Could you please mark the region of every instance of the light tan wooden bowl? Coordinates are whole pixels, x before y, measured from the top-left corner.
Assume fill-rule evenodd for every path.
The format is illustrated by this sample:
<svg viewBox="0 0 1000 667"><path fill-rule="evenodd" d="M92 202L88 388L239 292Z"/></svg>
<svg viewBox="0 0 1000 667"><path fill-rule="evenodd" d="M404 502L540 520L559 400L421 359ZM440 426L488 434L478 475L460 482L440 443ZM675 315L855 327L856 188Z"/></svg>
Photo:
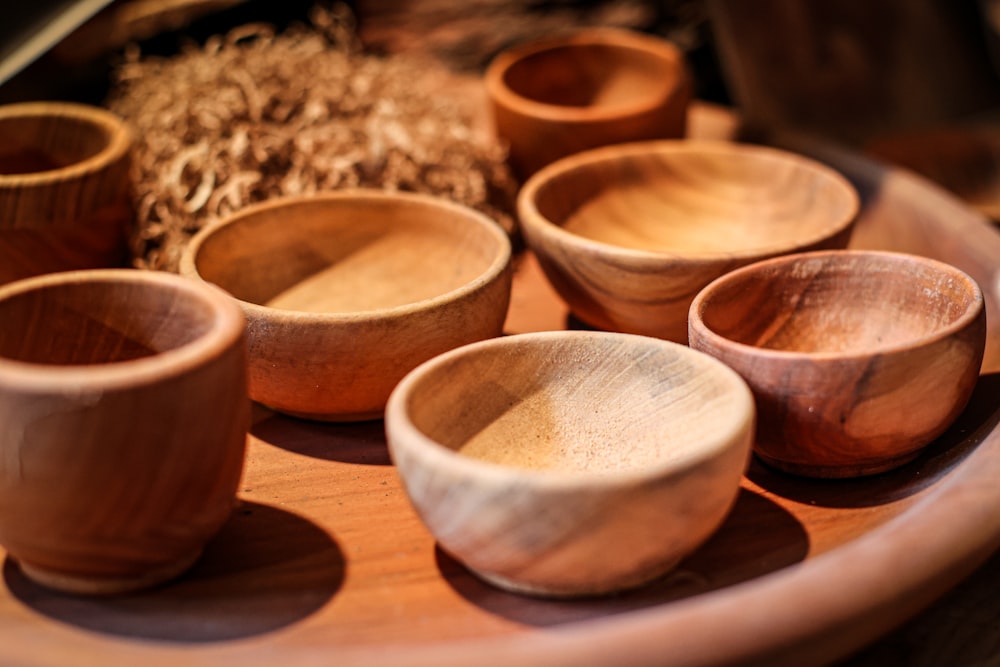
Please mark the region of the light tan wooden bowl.
<svg viewBox="0 0 1000 667"><path fill-rule="evenodd" d="M251 398L279 411L316 420L349 421L381 418L387 398L395 384L414 366L448 349L501 334L509 300L511 243L496 222L464 206L424 195L357 190L275 200L244 209L227 220L196 235L181 258L181 273L218 285L238 300L248 319Z"/></svg>
<svg viewBox="0 0 1000 667"><path fill-rule="evenodd" d="M595 328L654 336L682 343L687 341L687 310L698 291L717 277L733 269L769 257L805 250L845 247L860 205L856 191L838 172L805 157L772 148L727 142L679 140L646 142L594 149L556 162L529 179L517 197L522 236L537 257L549 281L579 319Z"/></svg>
<svg viewBox="0 0 1000 667"><path fill-rule="evenodd" d="M53 588L85 594L110 594L151 586L180 574L196 560L205 544L230 516L243 464L250 405L246 389L245 321L239 309L221 292L171 274L122 269L58 273L26 279L0 287L0 487L0 542L30 578Z"/></svg>
<svg viewBox="0 0 1000 667"><path fill-rule="evenodd" d="M759 419L755 450L762 460L788 472L817 477L850 477L886 471L910 461L954 421L968 402L978 377L986 342L986 319L983 294L975 281L958 269L938 261L906 254L856 250L804 254L769 260L733 272L708 285L691 306L691 346L718 358L741 374L755 393Z"/></svg>
<svg viewBox="0 0 1000 667"><path fill-rule="evenodd" d="M0 106L0 284L35 275L64 270L124 266L128 260L127 240L133 220L129 173L131 135L123 122L110 112L92 106L60 102L35 102Z"/></svg>
<svg viewBox="0 0 1000 667"><path fill-rule="evenodd" d="M655 138L677 138L685 135L688 106L692 95L692 84L683 53L671 42L651 35L611 28L588 28L515 46L499 54L486 69L485 82L497 135L509 145L509 161L514 172L523 179L558 158L603 145Z"/></svg>
<svg viewBox="0 0 1000 667"><path fill-rule="evenodd" d="M734 503L750 452L754 421L753 397L737 374L710 357L671 342L622 334L578 331L522 334L469 345L437 357L408 374L393 393L385 414L389 450L410 500L440 546L482 578L507 590L546 596L578 596L610 593L642 585L666 573L717 529Z"/></svg>

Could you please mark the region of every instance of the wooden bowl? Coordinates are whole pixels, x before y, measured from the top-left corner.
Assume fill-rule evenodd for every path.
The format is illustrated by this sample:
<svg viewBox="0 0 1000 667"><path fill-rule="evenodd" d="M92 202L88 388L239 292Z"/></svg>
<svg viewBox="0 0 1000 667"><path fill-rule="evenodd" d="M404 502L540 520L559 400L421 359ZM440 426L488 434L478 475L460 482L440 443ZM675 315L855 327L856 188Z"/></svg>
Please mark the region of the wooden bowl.
<svg viewBox="0 0 1000 667"><path fill-rule="evenodd" d="M316 420L349 421L381 418L390 391L405 374L420 363L451 348L501 334L510 296L510 241L494 221L466 207L424 195L357 190L275 200L244 209L227 220L196 235L181 258L181 273L218 285L238 300L247 317L250 354L250 397L283 413Z"/></svg>
<svg viewBox="0 0 1000 667"><path fill-rule="evenodd" d="M243 463L250 404L246 390L245 323L241 313L223 293L175 275L124 269L108 269L60 273L25 279L0 287L0 482L0 542L29 578L47 586L76 593L111 594L147 587L176 576L190 566L231 513Z"/></svg>
<svg viewBox="0 0 1000 667"><path fill-rule="evenodd" d="M754 418L752 395L736 374L712 358L671 342L623 334L577 331L514 335L466 346L432 359L411 372L394 391L385 414L389 450L410 500L440 546L489 583L512 591L547 596L574 596L606 594L642 585L666 573L717 529L733 505L750 452Z"/></svg>
<svg viewBox="0 0 1000 667"><path fill-rule="evenodd" d="M955 267L933 260L906 254L869 251L815 252L769 260L732 272L709 285L692 303L690 345L727 363L744 377L755 394L759 418L755 450L762 460L787 472L816 477L852 477L890 470L913 459L957 418L970 398L980 370L987 336L983 294L975 281Z"/></svg>
<svg viewBox="0 0 1000 667"><path fill-rule="evenodd" d="M646 139L684 137L692 86L683 53L670 42L650 35L611 28L590 28L517 46L499 54L486 69L485 80L497 135L509 145L509 162L516 175L524 179L554 160L593 147Z"/></svg>
<svg viewBox="0 0 1000 667"><path fill-rule="evenodd" d="M532 177L519 193L518 210L524 240L536 254L546 276L577 318L595 328L654 336L682 343L687 342L687 314L693 297L712 280L733 269L769 257L805 250L845 247L860 205L856 191L843 176L815 161L776 149L736 143L688 140L648 142L600 148L558 161Z"/></svg>
<svg viewBox="0 0 1000 667"><path fill-rule="evenodd" d="M63 270L123 266L128 260L127 239L133 219L129 174L130 133L122 121L108 111L85 105L57 102L38 102L0 106L0 284L35 275Z"/></svg>

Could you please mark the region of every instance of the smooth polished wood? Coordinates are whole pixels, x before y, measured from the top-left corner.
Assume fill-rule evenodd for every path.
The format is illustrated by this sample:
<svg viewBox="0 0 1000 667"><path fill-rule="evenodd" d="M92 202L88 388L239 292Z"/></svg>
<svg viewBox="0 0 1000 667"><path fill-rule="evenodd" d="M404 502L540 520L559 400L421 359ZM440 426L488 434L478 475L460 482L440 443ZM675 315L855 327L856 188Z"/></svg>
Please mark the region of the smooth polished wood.
<svg viewBox="0 0 1000 667"><path fill-rule="evenodd" d="M747 385L729 367L688 347L652 338L605 332L559 331L501 337L455 350L421 365L403 380L390 398L385 419L389 451L410 501L442 549L485 580L507 590L541 596L575 597L621 593L663 576L714 534L734 504L749 457L754 429L754 402Z"/></svg>
<svg viewBox="0 0 1000 667"><path fill-rule="evenodd" d="M250 409L246 388L245 321L239 309L223 294L174 275L122 269L66 272L19 281L0 288L0 501L0 542L26 575L48 586L77 593L110 594L156 585L190 567L208 541L230 517L243 464Z"/></svg>
<svg viewBox="0 0 1000 667"><path fill-rule="evenodd" d="M613 28L587 28L510 47L496 56L485 72L485 84L491 105L493 126L498 137L509 145L509 163L519 178L524 179L552 161L590 148L629 141L685 137L687 116L693 85L682 51L671 42L653 35Z"/></svg>
<svg viewBox="0 0 1000 667"><path fill-rule="evenodd" d="M133 209L129 187L129 156L131 136L124 122L106 110L81 104L58 102L36 102L0 106L0 284L35 275L57 271L124 266L128 256L127 242L133 220Z"/></svg>
<svg viewBox="0 0 1000 667"><path fill-rule="evenodd" d="M238 511L189 574L160 589L101 602L56 594L30 583L10 560L4 562L0 606L0 654L7 663L39 666L96 663L113 667L310 665L528 665L539 667L573 664L651 667L674 661L694 665L826 665L881 637L943 595L999 548L1000 408L1000 317L989 318L986 362L970 404L955 425L913 462L895 471L862 480L809 480L788 476L752 462L732 514L709 542L664 580L628 594L598 600L546 601L505 593L482 583L439 549L408 503L389 460L380 422L336 425L294 420L260 408L255 413ZM893 247L949 260L981 282L990 312L997 307L1000 236L984 218L925 181L807 139L776 136L770 139L824 158L848 175L862 193L863 208L852 243L857 247ZM529 254L517 258L507 333L563 328L575 324ZM956 627L949 608L943 610L944 626L921 626L928 655L950 658L953 639L986 626ZM731 136L738 126L727 111L700 106L691 123L698 136Z"/></svg>
<svg viewBox="0 0 1000 667"><path fill-rule="evenodd" d="M913 460L922 448L938 437L964 409L979 377L986 339L986 315L982 291L969 276L947 264L919 256L871 251L845 250L798 254L760 262L726 274L702 290L691 305L690 346L716 357L737 371L753 389L759 416L754 451L766 462L788 472L817 477L849 477L883 472Z"/></svg>
<svg viewBox="0 0 1000 667"><path fill-rule="evenodd" d="M248 319L251 398L283 412L312 419L347 421L381 418L390 391L406 373L421 362L456 346L500 335L509 300L511 243L497 223L468 208L424 195L358 190L273 200L247 208L196 235L181 257L181 273L219 286L238 300Z"/></svg>
<svg viewBox="0 0 1000 667"><path fill-rule="evenodd" d="M688 308L697 293L712 280L738 267L773 256L814 249L841 248L847 245L860 201L852 185L833 169L794 153L751 144L688 140L640 142L597 149L559 160L529 179L518 195L518 212L522 233L553 285L578 318L597 328L654 336L686 344Z"/></svg>

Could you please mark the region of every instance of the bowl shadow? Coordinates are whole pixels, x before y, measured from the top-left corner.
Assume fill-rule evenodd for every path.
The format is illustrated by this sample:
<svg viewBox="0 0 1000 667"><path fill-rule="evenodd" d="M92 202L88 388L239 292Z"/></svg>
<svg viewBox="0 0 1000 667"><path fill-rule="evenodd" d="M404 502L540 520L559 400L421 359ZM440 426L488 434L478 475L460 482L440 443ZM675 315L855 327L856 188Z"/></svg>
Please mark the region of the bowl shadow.
<svg viewBox="0 0 1000 667"><path fill-rule="evenodd" d="M175 580L149 590L112 597L87 597L62 593L37 585L26 577L10 556L3 565L3 577L11 595L34 611L65 624L108 635L191 644L240 639L272 631L302 619L321 608L342 586L346 564L338 544L325 532L306 519L273 507L243 500L191 570Z"/></svg>
<svg viewBox="0 0 1000 667"><path fill-rule="evenodd" d="M441 576L457 594L469 602L496 615L522 624L539 627L553 626L609 616L652 607L734 585L764 575L805 560L809 549L809 536L802 524L790 513L773 501L753 491L742 488L733 509L718 531L703 545L668 574L640 588L608 596L558 600L509 593L486 583L438 546L435 550L436 563Z"/></svg>
<svg viewBox="0 0 1000 667"><path fill-rule="evenodd" d="M312 421L284 415L255 404L253 422L249 433L257 439L287 451L322 460L365 465L392 465L386 442L384 423L381 419L361 422L335 423Z"/></svg>
<svg viewBox="0 0 1000 667"><path fill-rule="evenodd" d="M825 507L842 508L863 508L891 503L911 496L935 484L961 463L984 439L993 429L1000 428L1000 373L980 376L971 398L964 411L944 433L926 447L916 459L896 469L867 477L843 479L819 479L800 477L769 467L754 456L746 477L763 489L783 498Z"/></svg>

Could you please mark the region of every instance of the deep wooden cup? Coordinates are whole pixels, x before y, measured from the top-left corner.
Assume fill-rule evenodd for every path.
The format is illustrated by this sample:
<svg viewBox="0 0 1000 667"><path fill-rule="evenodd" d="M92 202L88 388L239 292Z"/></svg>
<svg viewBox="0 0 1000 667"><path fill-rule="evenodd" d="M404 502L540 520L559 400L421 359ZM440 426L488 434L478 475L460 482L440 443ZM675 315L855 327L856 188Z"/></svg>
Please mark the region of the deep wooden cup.
<svg viewBox="0 0 1000 667"><path fill-rule="evenodd" d="M664 340L614 333L576 331L513 335L464 346L426 362L407 375L392 394L385 416L389 449L410 500L440 545L484 580L514 592L559 597L606 594L640 586L666 573L717 530L734 503L750 453L754 419L753 399L745 383L730 369L708 356Z"/></svg>
<svg viewBox="0 0 1000 667"><path fill-rule="evenodd" d="M196 236L182 254L181 273L218 285L238 300L248 319L251 398L292 416L328 421L353 421L381 418L387 398L397 382L417 364L454 347L501 334L509 302L511 283L511 243L498 224L470 208L427 195L356 190L274 200L247 208Z"/></svg>
<svg viewBox="0 0 1000 667"><path fill-rule="evenodd" d="M966 405L977 382L986 342L986 320L983 294L973 278L949 265L923 257L895 253L851 250L800 254L761 262L723 276L706 287L691 304L690 345L720 359L740 373L754 391L759 419L755 450L762 460L785 471L813 477L850 477L887 471L912 460L956 419Z"/></svg>
<svg viewBox="0 0 1000 667"><path fill-rule="evenodd" d="M54 588L77 593L112 594L147 587L172 578L188 568L231 513L242 468L250 404L246 389L245 320L225 293L172 274L123 269L53 273L0 286L0 490L0 542L29 578Z"/></svg>
<svg viewBox="0 0 1000 667"><path fill-rule="evenodd" d="M651 35L611 28L588 28L515 46L499 54L488 66L485 78L496 134L509 145L509 162L516 175L523 179L558 158L603 145L656 138L679 138L685 136L688 106L692 95L692 84L683 53L673 43Z"/></svg>
<svg viewBox="0 0 1000 667"><path fill-rule="evenodd" d="M87 105L59 102L16 103L0 107L0 284L35 275L64 270L124 266L128 258L127 242L133 220L129 173L131 134L123 122L109 111Z"/></svg>

